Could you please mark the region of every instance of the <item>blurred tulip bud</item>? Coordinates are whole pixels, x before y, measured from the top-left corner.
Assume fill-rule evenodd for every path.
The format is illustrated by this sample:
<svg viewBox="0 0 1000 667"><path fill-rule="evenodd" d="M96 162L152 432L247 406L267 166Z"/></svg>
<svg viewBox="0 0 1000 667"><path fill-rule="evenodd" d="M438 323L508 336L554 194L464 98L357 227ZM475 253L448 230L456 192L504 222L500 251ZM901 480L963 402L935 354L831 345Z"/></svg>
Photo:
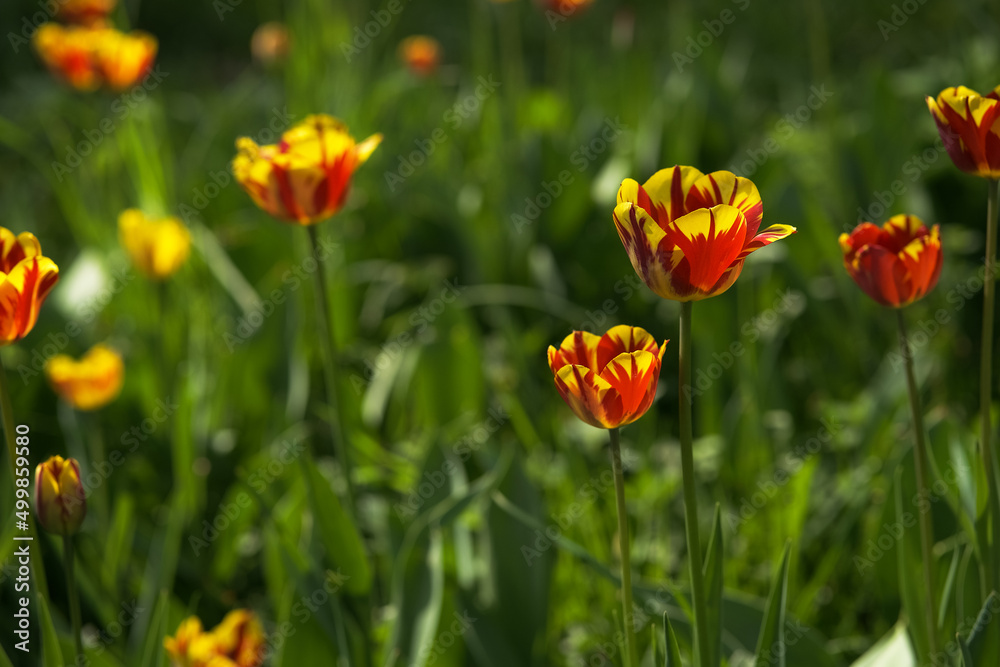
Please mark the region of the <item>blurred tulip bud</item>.
<svg viewBox="0 0 1000 667"><path fill-rule="evenodd" d="M64 536L75 534L79 529L86 515L87 508L84 489L81 480L78 462L73 458L64 459L59 456L54 456L36 467L35 482L35 508L39 523L48 532Z"/></svg>
<svg viewBox="0 0 1000 667"><path fill-rule="evenodd" d="M180 220L173 216L157 219L149 218L139 209L128 209L120 214L118 221L120 243L127 252L136 268L149 278L155 280L163 280L174 274L185 262L189 254L191 241L188 229Z"/></svg>
<svg viewBox="0 0 1000 667"><path fill-rule="evenodd" d="M84 411L94 410L104 406L117 397L123 384L124 364L121 356L114 350L102 344L93 347L78 361L66 355L57 355L48 360L45 365L45 374L56 393L75 408Z"/></svg>

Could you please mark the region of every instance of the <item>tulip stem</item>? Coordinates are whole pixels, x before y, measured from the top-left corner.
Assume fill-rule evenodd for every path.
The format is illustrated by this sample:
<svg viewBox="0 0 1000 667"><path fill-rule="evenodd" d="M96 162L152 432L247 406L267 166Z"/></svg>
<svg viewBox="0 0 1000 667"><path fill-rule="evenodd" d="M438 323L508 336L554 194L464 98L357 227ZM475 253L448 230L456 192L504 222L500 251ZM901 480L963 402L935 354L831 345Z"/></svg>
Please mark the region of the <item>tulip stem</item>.
<svg viewBox="0 0 1000 667"><path fill-rule="evenodd" d="M318 264L317 269L313 273L316 291L317 309L316 319L318 335L320 340L327 396L329 407L328 414L335 451L340 463L346 483L347 508L352 515L354 495L352 476L352 469L345 432L341 423L337 396L335 362L335 352L331 322L328 310L329 302L324 269L319 260L319 244L315 225L308 225L307 229L311 254Z"/></svg>
<svg viewBox="0 0 1000 667"><path fill-rule="evenodd" d="M7 376L0 354L0 410L10 463L12 488L17 478L16 469L16 441L15 426ZM42 558L32 559L32 568L35 573L35 585L40 595L48 599L48 591ZM33 542L37 543L37 531L33 513L29 511L27 517L27 535Z"/></svg>
<svg viewBox="0 0 1000 667"><path fill-rule="evenodd" d="M630 558L630 546L628 522L625 500L625 491L620 446L620 436L618 428L611 428L609 432L616 500L621 571L623 621L628 667L637 667L638 663L637 659L636 644L633 623L633 610Z"/></svg>
<svg viewBox="0 0 1000 667"><path fill-rule="evenodd" d="M992 364L996 263L998 196L1000 180L988 180L987 228L983 298L984 296L981 348L980 420L981 449L986 476L992 524L992 542L989 550L991 563L987 566L987 590L994 589L1000 582L1000 497L994 467L994 453L991 440L992 436L991 416L992 396Z"/></svg>
<svg viewBox="0 0 1000 667"><path fill-rule="evenodd" d="M696 664L702 667L709 667L708 662L712 654L709 643L708 624L701 558L693 454L692 407L693 399L691 391L691 302L681 302L679 324L679 433L680 437L687 546L694 607L694 632L698 658Z"/></svg>
<svg viewBox="0 0 1000 667"><path fill-rule="evenodd" d="M915 448L914 453L915 473L918 495L927 498L929 461L924 428L922 407L913 367L913 358L908 341L904 315L902 309L896 309L900 346L904 364L914 431ZM920 531L924 584L927 589L926 618L931 655L937 653L937 636L934 611L937 608L933 572L933 525L929 507L920 510Z"/></svg>
<svg viewBox="0 0 1000 667"><path fill-rule="evenodd" d="M64 535L64 560L67 584L71 620L76 651L76 659L78 663L83 653L81 634L81 615L79 598L75 579L74 556L74 549L71 535Z"/></svg>

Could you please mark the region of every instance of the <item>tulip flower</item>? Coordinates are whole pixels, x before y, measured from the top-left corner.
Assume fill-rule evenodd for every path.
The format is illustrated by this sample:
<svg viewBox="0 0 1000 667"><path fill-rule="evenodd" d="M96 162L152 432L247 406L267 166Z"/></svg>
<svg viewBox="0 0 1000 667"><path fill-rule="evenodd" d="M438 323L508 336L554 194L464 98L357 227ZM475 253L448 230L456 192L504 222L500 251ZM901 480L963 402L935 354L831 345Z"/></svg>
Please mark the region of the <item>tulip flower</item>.
<svg viewBox="0 0 1000 667"><path fill-rule="evenodd" d="M114 8L117 0L57 0L56 17L63 22L84 25L95 25L103 21Z"/></svg>
<svg viewBox="0 0 1000 667"><path fill-rule="evenodd" d="M955 166L965 172L989 179L1000 179L1000 86L984 96L964 86L946 88L935 98L927 96L926 103L934 119L945 147Z"/></svg>
<svg viewBox="0 0 1000 667"><path fill-rule="evenodd" d="M642 328L620 325L614 327L602 336L577 330L565 338L558 349L553 346L548 347L548 361L555 378L555 384L564 401L583 422L599 428L614 429L634 422L650 408L655 394L663 355L667 340L659 347L654 338Z"/></svg>
<svg viewBox="0 0 1000 667"><path fill-rule="evenodd" d="M189 254L191 242L190 234L186 226L176 217L150 218L138 209L128 209L120 214L118 221L120 242L138 270L152 280L163 280L174 274L185 262Z"/></svg>
<svg viewBox="0 0 1000 667"><path fill-rule="evenodd" d="M400 45L400 55L402 59L412 72L419 76L427 76L434 72L439 64L441 48L439 42L433 38L421 35L405 38Z"/></svg>
<svg viewBox="0 0 1000 667"><path fill-rule="evenodd" d="M45 374L56 393L75 408L82 411L95 410L105 405L117 397L123 384L124 364L121 355L101 343L93 347L78 361L66 355L57 355L48 360L45 365Z"/></svg>
<svg viewBox="0 0 1000 667"><path fill-rule="evenodd" d="M62 79L75 88L82 91L91 91L99 88L102 82L102 76L94 55L95 35L104 32L95 28L72 26L67 27L47 22L37 29L32 38L34 47L48 69L56 76Z"/></svg>
<svg viewBox="0 0 1000 667"><path fill-rule="evenodd" d="M288 56L290 39L287 27L283 23L271 21L260 25L254 32L251 38L251 52L254 59L265 66L270 66L282 61Z"/></svg>
<svg viewBox="0 0 1000 667"><path fill-rule="evenodd" d="M942 265L942 252L938 225L929 228L915 215L896 215L888 220L881 228L869 222L864 222L857 226L851 234L842 234L839 239L846 270L865 293L881 305L897 308L905 306L921 298L937 284Z"/></svg>
<svg viewBox="0 0 1000 667"><path fill-rule="evenodd" d="M727 290L739 276L746 258L753 252L795 232L795 227L779 224L759 232L764 207L757 189L751 181L726 171L719 171L705 175L693 167L676 166L658 171L643 186L628 178L621 184L613 217L620 238L638 275L650 289L663 298L684 302L699 300L718 295Z"/></svg>
<svg viewBox="0 0 1000 667"><path fill-rule="evenodd" d="M168 637L163 641L173 667L259 667L263 660L264 636L262 626L254 613L241 609L230 612L216 628L207 632L203 630L201 620L194 616L184 619L174 637Z"/></svg>
<svg viewBox="0 0 1000 667"><path fill-rule="evenodd" d="M29 333L37 321L38 312L45 299L58 280L58 268L52 260L42 256L40 244L33 234L26 232L16 236L6 228L0 227L0 346L11 344L19 340Z"/></svg>
<svg viewBox="0 0 1000 667"><path fill-rule="evenodd" d="M303 225L312 225L337 213L345 203L353 171L366 161L383 138L379 133L357 144L341 121L326 115L311 115L284 133L279 144L260 146L247 136L237 140L238 154L232 165L235 177L259 207L274 217L287 222Z"/></svg>
<svg viewBox="0 0 1000 667"><path fill-rule="evenodd" d="M40 524L48 532L64 536L76 533L85 518L87 509L85 493L80 477L79 464L75 459L53 456L36 467L35 482L35 509Z"/></svg>
<svg viewBox="0 0 1000 667"><path fill-rule="evenodd" d="M157 51L157 39L150 34L140 31L125 33L108 29L97 43L95 53L97 64L106 85L116 91L124 90L140 82L149 72L153 64Z"/></svg>

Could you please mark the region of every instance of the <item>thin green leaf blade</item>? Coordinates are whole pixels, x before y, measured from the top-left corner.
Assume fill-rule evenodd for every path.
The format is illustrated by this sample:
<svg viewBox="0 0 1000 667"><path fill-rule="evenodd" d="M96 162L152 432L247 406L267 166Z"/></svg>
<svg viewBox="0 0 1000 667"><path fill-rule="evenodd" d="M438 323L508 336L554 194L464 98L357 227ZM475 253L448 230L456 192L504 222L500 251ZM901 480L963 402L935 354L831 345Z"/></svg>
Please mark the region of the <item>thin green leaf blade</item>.
<svg viewBox="0 0 1000 667"><path fill-rule="evenodd" d="M775 578L770 591L756 651L756 667L785 667L784 633L785 621L785 612L787 596L787 574L791 547L790 543L786 543L783 553L781 564Z"/></svg>

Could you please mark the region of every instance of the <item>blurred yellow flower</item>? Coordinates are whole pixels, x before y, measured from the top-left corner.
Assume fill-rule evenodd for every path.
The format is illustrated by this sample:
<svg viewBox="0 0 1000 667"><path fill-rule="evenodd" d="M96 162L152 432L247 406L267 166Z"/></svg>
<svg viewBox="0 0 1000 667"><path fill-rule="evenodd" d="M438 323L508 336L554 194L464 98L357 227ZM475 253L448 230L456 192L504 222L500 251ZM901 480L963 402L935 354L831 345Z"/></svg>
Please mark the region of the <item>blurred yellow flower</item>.
<svg viewBox="0 0 1000 667"><path fill-rule="evenodd" d="M290 44L289 31L283 23L272 21L260 25L254 32L251 39L251 52L254 59L267 67L285 59L288 54Z"/></svg>
<svg viewBox="0 0 1000 667"><path fill-rule="evenodd" d="M441 47L438 41L430 37L422 35L417 35L406 38L402 41L399 48L400 57L413 73L420 76L426 76L432 74L439 65L441 53Z"/></svg>
<svg viewBox="0 0 1000 667"><path fill-rule="evenodd" d="M6 228L0 227L0 346L11 344L23 338L35 325L40 307L59 278L58 268L52 260L42 255L40 244L33 234L26 232L16 236Z"/></svg>
<svg viewBox="0 0 1000 667"><path fill-rule="evenodd" d="M77 89L85 91L95 90L103 84L115 90L122 90L139 82L151 69L157 50L157 41L153 36L141 31L126 33L104 26L63 26L47 22L34 33L33 42L36 50L51 72Z"/></svg>
<svg viewBox="0 0 1000 667"><path fill-rule="evenodd" d="M52 387L59 396L78 410L87 411L98 409L115 399L119 394L123 383L124 371L124 363L119 353L105 345L99 344L94 346L78 361L66 355L56 355L45 363L45 373Z"/></svg>
<svg viewBox="0 0 1000 667"><path fill-rule="evenodd" d="M118 221L120 242L138 270L153 280L163 280L175 273L185 262L189 254L191 241L189 231L179 219L171 216L158 219L149 218L139 209L128 209L120 214Z"/></svg>
<svg viewBox="0 0 1000 667"><path fill-rule="evenodd" d="M54 456L36 467L35 480L35 509L40 524L46 531L61 535L70 535L77 532L85 517L87 509L84 489L81 481L78 461L72 458L63 459L59 456Z"/></svg>
<svg viewBox="0 0 1000 667"><path fill-rule="evenodd" d="M181 622L174 637L168 637L163 641L173 667L257 667L263 663L264 633L259 620L253 612L243 609L237 609L228 613L221 623L209 632L204 631L200 619L193 615Z"/></svg>
<svg viewBox="0 0 1000 667"><path fill-rule="evenodd" d="M260 146L250 138L240 137L236 143L238 154L232 164L234 176L259 207L274 217L284 221L305 225L315 224L337 213L345 203L353 171L365 162L381 141L382 134L375 134L357 144L344 123L328 115L319 114L309 116L285 132L278 144Z"/></svg>

